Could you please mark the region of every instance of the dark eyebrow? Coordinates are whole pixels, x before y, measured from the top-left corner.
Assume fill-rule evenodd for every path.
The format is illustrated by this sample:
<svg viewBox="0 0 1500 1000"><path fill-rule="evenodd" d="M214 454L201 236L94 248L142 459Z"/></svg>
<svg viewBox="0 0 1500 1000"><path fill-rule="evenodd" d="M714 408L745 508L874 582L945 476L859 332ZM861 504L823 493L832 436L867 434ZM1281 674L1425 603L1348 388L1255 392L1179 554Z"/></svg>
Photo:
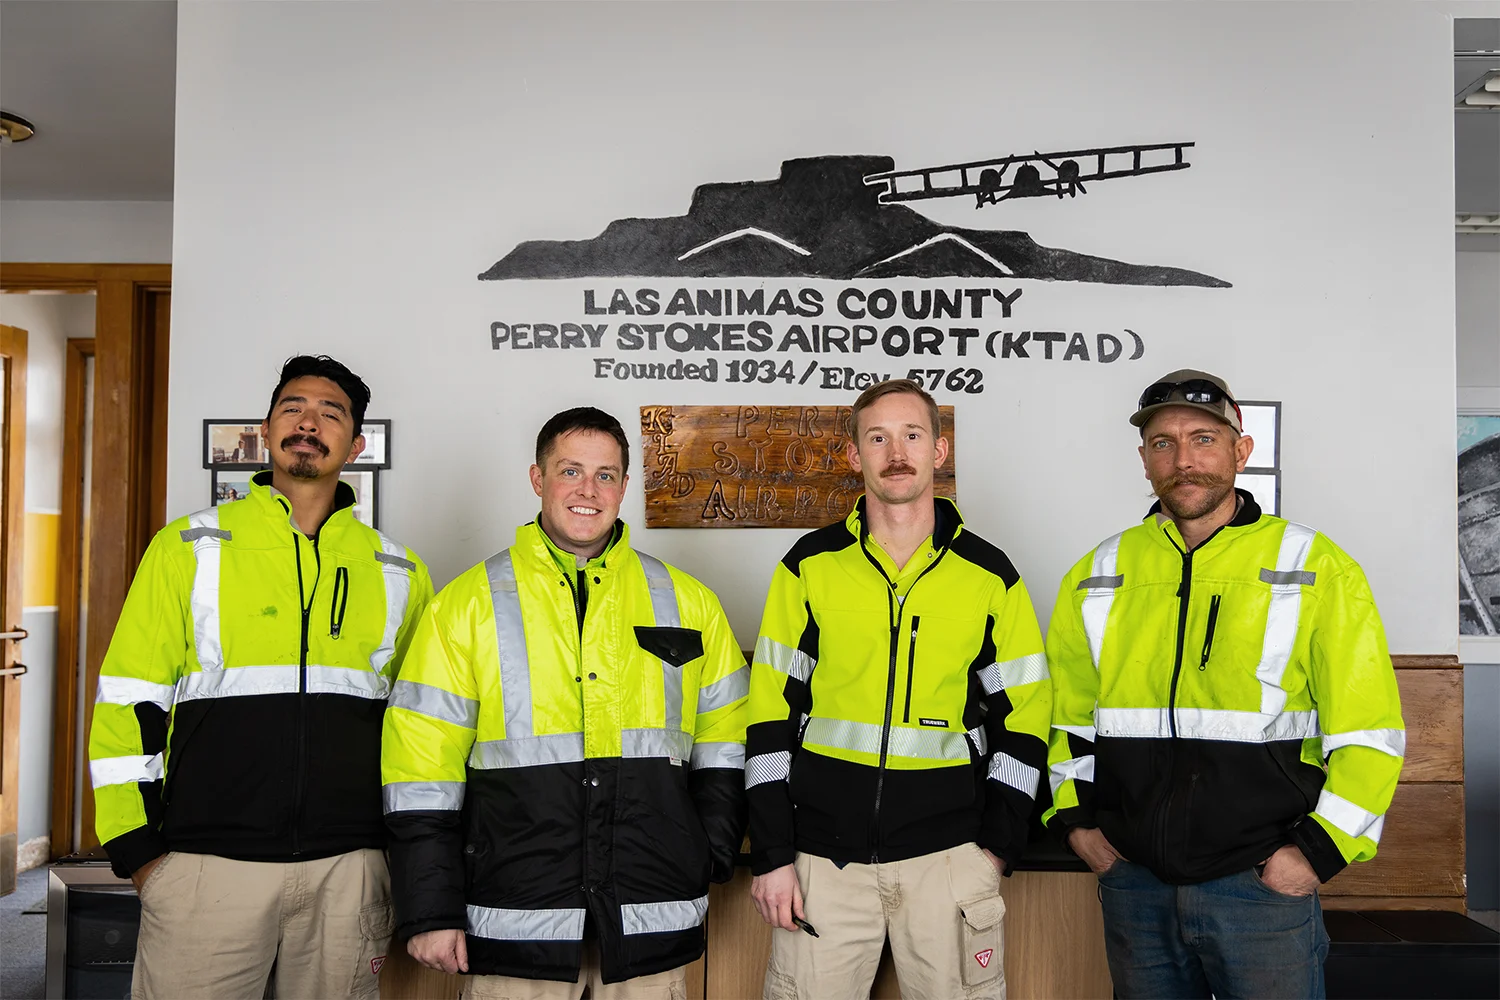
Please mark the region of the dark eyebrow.
<svg viewBox="0 0 1500 1000"><path fill-rule="evenodd" d="M320 399L317 403L335 409L346 415L348 414L347 408L340 401L329 399ZM298 395L300 396L282 396L277 403L277 407L289 403L307 403L307 397Z"/></svg>

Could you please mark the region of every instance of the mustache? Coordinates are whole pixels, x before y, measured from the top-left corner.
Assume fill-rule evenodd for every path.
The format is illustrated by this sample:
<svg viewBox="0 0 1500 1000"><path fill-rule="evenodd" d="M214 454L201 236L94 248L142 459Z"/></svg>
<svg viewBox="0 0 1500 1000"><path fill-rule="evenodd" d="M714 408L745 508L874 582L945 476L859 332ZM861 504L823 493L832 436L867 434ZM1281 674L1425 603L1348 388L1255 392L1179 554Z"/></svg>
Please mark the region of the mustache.
<svg viewBox="0 0 1500 1000"><path fill-rule="evenodd" d="M1230 482L1228 478L1208 473L1183 473L1173 475L1162 484L1162 491L1168 491L1182 485L1190 485L1206 487L1220 486Z"/></svg>
<svg viewBox="0 0 1500 1000"><path fill-rule="evenodd" d="M326 457L329 453L329 448L320 440L313 436L302 434L292 434L284 438L280 443L281 449L286 450L297 444L309 444L316 448Z"/></svg>
<svg viewBox="0 0 1500 1000"><path fill-rule="evenodd" d="M913 467L907 464L898 462L887 466L880 474L882 478L891 476L904 474L909 475L915 475L917 470Z"/></svg>

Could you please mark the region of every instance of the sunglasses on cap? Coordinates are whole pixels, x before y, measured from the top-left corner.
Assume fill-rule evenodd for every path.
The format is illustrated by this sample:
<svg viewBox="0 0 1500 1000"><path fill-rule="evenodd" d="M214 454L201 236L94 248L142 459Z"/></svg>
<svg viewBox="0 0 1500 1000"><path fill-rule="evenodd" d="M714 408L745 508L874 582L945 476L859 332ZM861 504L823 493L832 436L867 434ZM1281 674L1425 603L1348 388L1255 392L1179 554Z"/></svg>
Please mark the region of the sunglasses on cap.
<svg viewBox="0 0 1500 1000"><path fill-rule="evenodd" d="M1206 379L1191 379L1180 382L1158 382L1146 388L1140 397L1138 409L1171 401L1175 397L1187 402L1217 406L1227 401L1234 409L1237 416L1241 415L1239 405L1222 387Z"/></svg>

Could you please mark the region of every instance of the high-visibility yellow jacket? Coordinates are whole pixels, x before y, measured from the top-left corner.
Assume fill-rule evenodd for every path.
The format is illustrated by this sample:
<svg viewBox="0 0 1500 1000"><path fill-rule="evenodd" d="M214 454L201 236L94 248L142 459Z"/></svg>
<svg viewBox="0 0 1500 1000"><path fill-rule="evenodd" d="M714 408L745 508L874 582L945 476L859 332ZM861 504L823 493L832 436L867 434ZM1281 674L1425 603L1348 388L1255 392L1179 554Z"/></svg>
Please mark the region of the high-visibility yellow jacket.
<svg viewBox="0 0 1500 1000"><path fill-rule="evenodd" d="M249 497L177 519L157 533L137 570L101 669L89 749L98 834L119 874L126 875L169 849L249 860L302 860L385 845L379 771L379 743L386 698L420 612L433 592L428 572L413 552L353 518L353 491L340 484L334 512L311 540L292 523L288 500L270 487L270 472L253 478Z"/></svg>
<svg viewBox="0 0 1500 1000"><path fill-rule="evenodd" d="M385 721L383 776L399 937L447 927L466 929L470 973L572 981L578 974L586 919L597 933L604 981L613 982L676 968L702 954L709 882L728 880L744 832L744 731L749 672L716 596L694 578L632 548L623 522L606 551L573 574L560 569L537 523L518 528L514 545L461 575L436 595L420 625Z"/></svg>
<svg viewBox="0 0 1500 1000"><path fill-rule="evenodd" d="M1264 514L1249 493L1239 492L1243 504L1234 520L1189 552L1175 524L1153 508L1143 523L1107 540L1077 563L1062 582L1047 641L1056 699L1049 757L1054 802L1043 818L1059 827L1097 826L1122 854L1175 884L1203 881L1256 866L1284 844L1296 844L1325 882L1350 862L1372 858L1403 760L1405 735L1395 678L1379 616L1362 569L1324 535L1302 525Z"/></svg>
<svg viewBox="0 0 1500 1000"><path fill-rule="evenodd" d="M792 862L798 850L845 862L899 861L974 840L1011 864L1023 849L1046 749L1052 695L1041 634L1025 585L1004 553L964 527L956 505L946 498L935 499L935 529L930 542L895 580L872 546L862 497L846 520L806 534L775 569L753 662L746 777L751 813L752 866L757 875Z"/></svg>

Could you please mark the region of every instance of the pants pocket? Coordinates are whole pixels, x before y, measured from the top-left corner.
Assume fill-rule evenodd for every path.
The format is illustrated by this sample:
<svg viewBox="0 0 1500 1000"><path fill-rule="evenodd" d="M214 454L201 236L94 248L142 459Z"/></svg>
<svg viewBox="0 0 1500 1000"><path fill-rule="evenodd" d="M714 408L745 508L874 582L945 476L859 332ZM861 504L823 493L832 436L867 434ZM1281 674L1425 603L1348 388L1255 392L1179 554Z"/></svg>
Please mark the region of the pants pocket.
<svg viewBox="0 0 1500 1000"><path fill-rule="evenodd" d="M1003 933L1004 901L997 894L959 902L963 926L962 980L965 987L975 987L990 983L1002 975L1004 950Z"/></svg>
<svg viewBox="0 0 1500 1000"><path fill-rule="evenodd" d="M763 1000L798 1000L798 993L795 979L777 969L774 963L768 966L763 986Z"/></svg>
<svg viewBox="0 0 1500 1000"><path fill-rule="evenodd" d="M386 960L387 949L394 929L394 917L391 902L387 900L361 906L359 917L359 942L350 993L351 997L379 997L379 974Z"/></svg>
<svg viewBox="0 0 1500 1000"><path fill-rule="evenodd" d="M176 856L176 852L169 851L161 856L148 876L138 892L138 897L144 906L149 894L154 894L154 890L168 867Z"/></svg>

